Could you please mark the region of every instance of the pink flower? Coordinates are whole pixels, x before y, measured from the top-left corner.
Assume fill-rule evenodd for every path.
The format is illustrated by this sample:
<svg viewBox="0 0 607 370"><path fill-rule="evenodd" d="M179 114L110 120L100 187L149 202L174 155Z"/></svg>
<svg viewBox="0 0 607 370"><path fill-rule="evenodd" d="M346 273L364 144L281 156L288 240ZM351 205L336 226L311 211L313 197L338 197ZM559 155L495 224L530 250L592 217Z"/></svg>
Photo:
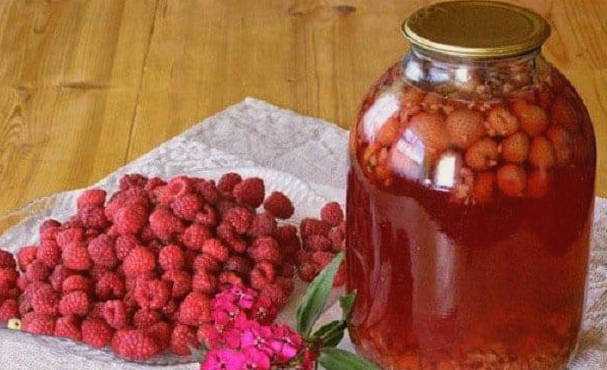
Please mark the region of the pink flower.
<svg viewBox="0 0 607 370"><path fill-rule="evenodd" d="M248 329L244 330L241 337L241 348L252 347L264 352L270 356L274 354L272 349L269 344L269 343L272 338L272 330L268 327L257 324Z"/></svg>
<svg viewBox="0 0 607 370"><path fill-rule="evenodd" d="M230 292L235 295L237 299L235 303L240 307L244 309L251 309L253 306L257 297L257 293L251 289L243 289L237 286L233 286L230 288Z"/></svg>
<svg viewBox="0 0 607 370"><path fill-rule="evenodd" d="M266 353L259 350L253 347L248 347L243 350L246 359L243 369L250 370L269 370L271 367L271 362L270 358Z"/></svg>
<svg viewBox="0 0 607 370"><path fill-rule="evenodd" d="M216 325L227 326L231 325L235 318L241 315L241 311L239 307L233 303L226 301L220 300L214 302L212 313L214 321Z"/></svg>
<svg viewBox="0 0 607 370"><path fill-rule="evenodd" d="M200 327L203 332L204 336L204 343L207 347L212 349L220 347L224 345L225 334L224 334L223 330L218 330L222 327L219 328L212 324L203 324L205 325Z"/></svg>
<svg viewBox="0 0 607 370"><path fill-rule="evenodd" d="M276 361L280 363L287 363L296 356L303 346L303 340L299 335L286 325L274 325L272 328L272 338L270 341L270 346L274 352Z"/></svg>
<svg viewBox="0 0 607 370"><path fill-rule="evenodd" d="M207 353L205 359L200 368L202 370L242 370L248 358L241 352L230 349L221 349L219 350L213 350Z"/></svg>

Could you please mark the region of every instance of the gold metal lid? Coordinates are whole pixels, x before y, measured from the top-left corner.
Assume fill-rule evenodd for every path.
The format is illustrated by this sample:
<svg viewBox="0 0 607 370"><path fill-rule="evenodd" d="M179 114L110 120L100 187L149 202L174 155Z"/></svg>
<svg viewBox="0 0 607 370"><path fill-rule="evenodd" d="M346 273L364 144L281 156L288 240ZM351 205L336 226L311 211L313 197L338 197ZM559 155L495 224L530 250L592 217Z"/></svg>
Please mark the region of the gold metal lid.
<svg viewBox="0 0 607 370"><path fill-rule="evenodd" d="M482 1L455 1L438 3L420 9L415 12L403 22L402 31L406 38L412 43L428 50L449 55L476 58L502 57L519 55L540 47L550 34L550 26L544 18L532 11L515 5L498 2Z"/></svg>

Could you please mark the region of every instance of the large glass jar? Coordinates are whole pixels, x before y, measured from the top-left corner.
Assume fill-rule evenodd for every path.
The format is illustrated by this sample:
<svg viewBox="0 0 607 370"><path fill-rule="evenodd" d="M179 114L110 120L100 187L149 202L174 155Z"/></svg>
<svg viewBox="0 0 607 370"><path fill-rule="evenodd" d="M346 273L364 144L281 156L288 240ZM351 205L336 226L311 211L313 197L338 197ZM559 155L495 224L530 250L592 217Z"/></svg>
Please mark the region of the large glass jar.
<svg viewBox="0 0 607 370"><path fill-rule="evenodd" d="M570 83L540 55L540 47L549 34L549 26L538 14L503 3L467 1L436 4L415 12L402 27L411 44L410 52L382 76L366 96L351 133L347 207L347 237L348 289L358 293L350 324L351 337L359 352L387 369L551 369L564 368L576 347L584 303L596 164L594 134L587 110Z"/></svg>

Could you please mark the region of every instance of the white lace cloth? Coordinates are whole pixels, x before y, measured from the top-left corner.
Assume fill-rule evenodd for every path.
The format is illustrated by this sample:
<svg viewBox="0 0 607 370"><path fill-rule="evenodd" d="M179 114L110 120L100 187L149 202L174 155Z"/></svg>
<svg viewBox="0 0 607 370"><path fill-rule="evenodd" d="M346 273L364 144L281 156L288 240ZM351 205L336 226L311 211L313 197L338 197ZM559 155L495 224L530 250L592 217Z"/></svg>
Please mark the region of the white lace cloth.
<svg viewBox="0 0 607 370"><path fill-rule="evenodd" d="M269 189L278 188L285 191L294 201L297 211L295 221L317 212L321 204L328 199L343 202L345 195L345 174L347 166L347 131L322 120L297 114L248 97L242 102L213 116L109 175L96 185L112 191L121 175L134 172L155 176L169 177L181 174L214 178L227 170L237 170L245 174L257 174L265 179ZM26 333L0 329L0 369L141 369L155 367L179 369L197 369L196 363L183 363L191 360L165 356L148 365L137 364L117 359L107 351L94 350L82 344L51 337L34 336ZM570 369L607 369L607 340L604 336L607 331L607 200L597 198L593 238L593 253L590 269L587 309L579 352ZM0 246L14 251L21 246L36 242L36 230L40 220L49 217L62 218L71 213L80 190L61 193L36 201L8 216L20 221L0 238ZM282 321L292 322L297 293L284 313ZM339 310L334 306L325 313L323 321L339 317ZM341 346L351 350L351 343L346 339Z"/></svg>

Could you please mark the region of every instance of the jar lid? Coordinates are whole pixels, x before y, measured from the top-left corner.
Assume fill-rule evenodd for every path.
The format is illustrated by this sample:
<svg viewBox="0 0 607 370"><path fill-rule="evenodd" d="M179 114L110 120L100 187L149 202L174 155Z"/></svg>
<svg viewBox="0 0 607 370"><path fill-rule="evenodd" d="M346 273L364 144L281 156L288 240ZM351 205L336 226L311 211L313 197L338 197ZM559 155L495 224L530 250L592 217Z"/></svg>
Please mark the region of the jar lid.
<svg viewBox="0 0 607 370"><path fill-rule="evenodd" d="M420 9L415 12L403 22L402 31L407 39L412 43L428 50L449 55L476 58L502 57L519 55L540 47L550 34L550 26L544 18L532 11L515 5L498 2L480 1L455 1L438 3Z"/></svg>

